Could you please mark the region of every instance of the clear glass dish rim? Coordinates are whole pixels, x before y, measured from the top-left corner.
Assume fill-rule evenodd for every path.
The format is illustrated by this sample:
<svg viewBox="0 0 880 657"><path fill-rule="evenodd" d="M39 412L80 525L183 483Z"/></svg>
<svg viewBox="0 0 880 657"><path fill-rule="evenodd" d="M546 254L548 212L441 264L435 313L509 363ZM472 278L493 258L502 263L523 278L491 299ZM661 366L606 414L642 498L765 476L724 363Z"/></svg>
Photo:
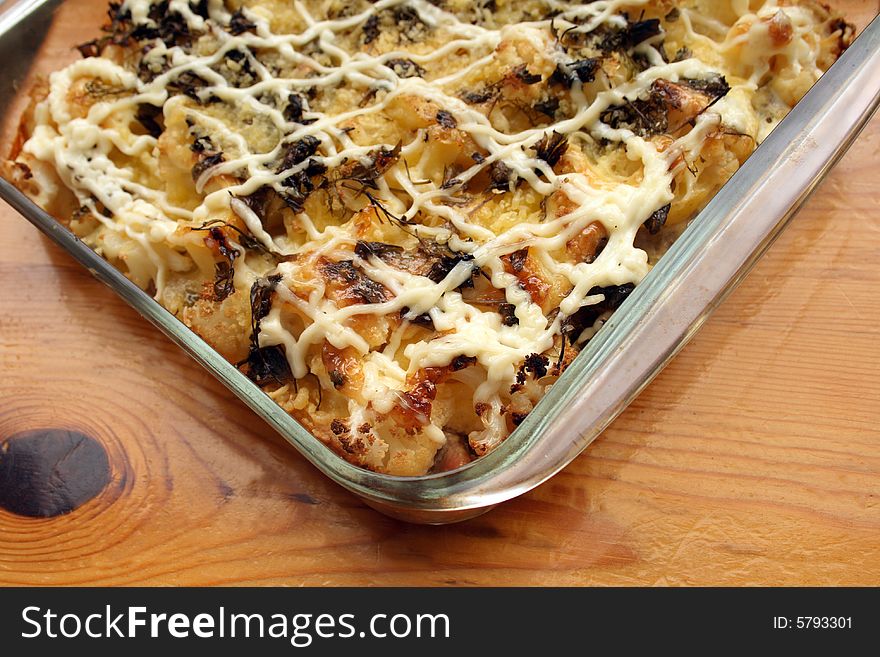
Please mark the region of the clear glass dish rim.
<svg viewBox="0 0 880 657"><path fill-rule="evenodd" d="M193 332L5 180L0 177L0 196L214 375L325 475L386 513L421 522L444 522L466 518L537 486L568 464L603 430L682 347L717 304L730 292L772 241L796 209L855 138L876 108L879 89L865 91L864 110L849 126L843 126L842 141L822 155L824 161L805 189L793 191L789 210L768 226L762 241L748 253L740 254L742 262L711 294L711 300L699 309L694 321L660 354L655 354L652 365L639 380L623 382L616 403L595 416L574 441L572 426L560 426L560 414L590 380L613 369L615 352L626 346L638 324L663 301L664 291L672 288L712 242L724 237L725 228L738 202L737 194L751 191L761 173L777 166L789 143L810 128L808 112L811 103L825 110L824 124L831 122L826 104L816 97L824 86L851 84L852 80L841 80L847 72L852 77L880 52L880 25L876 18L845 54L820 81L691 224L647 276L510 437L491 453L457 471L413 477L400 477L365 470L344 460L308 431ZM0 8L0 44L7 38L15 26L25 26L49 0L19 0ZM509 471L522 462L524 456L555 438L570 449L556 449L543 465L511 477ZM500 478L507 482L496 486Z"/></svg>

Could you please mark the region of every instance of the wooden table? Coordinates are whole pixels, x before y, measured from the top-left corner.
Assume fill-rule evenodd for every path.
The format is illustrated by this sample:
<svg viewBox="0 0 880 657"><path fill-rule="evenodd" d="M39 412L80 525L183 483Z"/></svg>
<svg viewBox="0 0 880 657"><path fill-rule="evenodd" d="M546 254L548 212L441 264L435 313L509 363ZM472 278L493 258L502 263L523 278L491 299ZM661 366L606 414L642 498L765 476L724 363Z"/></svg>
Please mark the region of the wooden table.
<svg viewBox="0 0 880 657"><path fill-rule="evenodd" d="M478 519L441 528L410 526L381 516L327 480L203 370L5 205L0 208L0 439L42 426L76 429L96 438L109 453L111 483L96 497L63 516L36 520L0 510L0 584L382 584L386 585L783 584L880 584L880 131L877 119L761 263L681 354L590 449L550 482ZM844 2L862 23L877 12L878 1Z"/></svg>

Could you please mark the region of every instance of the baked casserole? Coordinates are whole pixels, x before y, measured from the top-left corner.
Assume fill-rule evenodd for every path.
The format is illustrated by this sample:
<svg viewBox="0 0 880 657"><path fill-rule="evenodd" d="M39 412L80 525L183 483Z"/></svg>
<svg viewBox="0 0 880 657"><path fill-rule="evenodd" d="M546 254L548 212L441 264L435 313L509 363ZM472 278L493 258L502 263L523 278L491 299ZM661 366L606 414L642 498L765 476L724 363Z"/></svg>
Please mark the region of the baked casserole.
<svg viewBox="0 0 880 657"><path fill-rule="evenodd" d="M497 447L525 417L681 231L851 42L853 28L826 6L809 0L602 0L581 4L557 1L368 0L130 0L110 6L102 35L78 48L84 57L38 84L4 171L16 185L239 368L315 436L354 464L391 475L414 475L457 468Z"/></svg>

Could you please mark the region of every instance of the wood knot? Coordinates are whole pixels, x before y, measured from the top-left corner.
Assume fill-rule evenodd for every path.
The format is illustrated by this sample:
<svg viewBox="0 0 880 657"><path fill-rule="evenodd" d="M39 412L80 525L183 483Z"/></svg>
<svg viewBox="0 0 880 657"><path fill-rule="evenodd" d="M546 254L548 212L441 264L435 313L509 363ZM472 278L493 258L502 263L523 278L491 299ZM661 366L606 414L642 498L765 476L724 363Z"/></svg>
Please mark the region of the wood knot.
<svg viewBox="0 0 880 657"><path fill-rule="evenodd" d="M103 446L96 440L82 433L72 430L50 428L16 433L0 444L0 507L18 515L44 518L53 517L71 512L100 493L109 482L111 476L108 456Z"/></svg>

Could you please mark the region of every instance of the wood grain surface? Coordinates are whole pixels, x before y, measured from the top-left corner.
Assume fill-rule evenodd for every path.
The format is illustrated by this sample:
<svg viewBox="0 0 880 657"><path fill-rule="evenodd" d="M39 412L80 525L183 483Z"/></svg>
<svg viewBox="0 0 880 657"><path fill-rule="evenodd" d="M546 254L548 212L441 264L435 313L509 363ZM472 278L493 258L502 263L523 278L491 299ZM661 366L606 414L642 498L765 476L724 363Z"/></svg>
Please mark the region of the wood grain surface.
<svg viewBox="0 0 880 657"><path fill-rule="evenodd" d="M589 450L546 485L473 521L445 528L410 526L381 516L326 479L204 371L4 204L0 211L0 441L22 432L58 427L91 436L105 448L110 464L109 482L97 496L64 515L39 519L0 509L0 584L577 585L632 584L880 584L880 231L880 120L876 119L756 269L677 358ZM94 25L104 0L75 0L64 5L44 41L40 65L45 71L74 56L68 46L89 33L60 32L56 25ZM877 0L838 2L863 26L879 9Z"/></svg>

